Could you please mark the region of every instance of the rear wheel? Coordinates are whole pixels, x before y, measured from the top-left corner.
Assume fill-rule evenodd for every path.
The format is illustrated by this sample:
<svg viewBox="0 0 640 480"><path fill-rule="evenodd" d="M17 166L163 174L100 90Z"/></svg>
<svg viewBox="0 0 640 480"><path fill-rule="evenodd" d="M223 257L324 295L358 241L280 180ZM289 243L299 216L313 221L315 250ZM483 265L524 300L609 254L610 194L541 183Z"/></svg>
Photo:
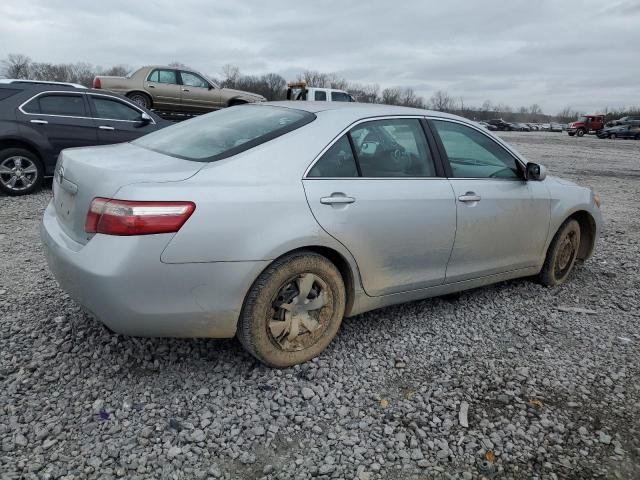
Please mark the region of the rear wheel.
<svg viewBox="0 0 640 480"><path fill-rule="evenodd" d="M580 137L584 136L585 132L583 129L578 129L580 130L577 130L576 134L579 138Z"/></svg>
<svg viewBox="0 0 640 480"><path fill-rule="evenodd" d="M245 301L238 324L237 336L245 349L260 361L270 366L281 368L305 362L319 355L330 343L339 329L345 311L345 289L343 280L337 268L326 258L313 252L301 251L277 260L260 275L251 288Z"/></svg>
<svg viewBox="0 0 640 480"><path fill-rule="evenodd" d="M127 95L130 100L134 103L146 109L150 109L152 106L152 101L150 96L144 93L140 92L132 92Z"/></svg>
<svg viewBox="0 0 640 480"><path fill-rule="evenodd" d="M34 192L41 187L44 175L44 171L40 160L31 152L27 150L19 148L11 148L0 151L0 190L9 195L16 196L29 194Z"/></svg>
<svg viewBox="0 0 640 480"><path fill-rule="evenodd" d="M609 136L609 139L616 139L616 135L615 133L611 133Z"/></svg>
<svg viewBox="0 0 640 480"><path fill-rule="evenodd" d="M553 286L563 283L568 277L575 263L580 243L580 235L581 233L579 223L574 219L570 219L563 224L556 234L549 247L543 267L539 275L539 279L542 284L549 286Z"/></svg>

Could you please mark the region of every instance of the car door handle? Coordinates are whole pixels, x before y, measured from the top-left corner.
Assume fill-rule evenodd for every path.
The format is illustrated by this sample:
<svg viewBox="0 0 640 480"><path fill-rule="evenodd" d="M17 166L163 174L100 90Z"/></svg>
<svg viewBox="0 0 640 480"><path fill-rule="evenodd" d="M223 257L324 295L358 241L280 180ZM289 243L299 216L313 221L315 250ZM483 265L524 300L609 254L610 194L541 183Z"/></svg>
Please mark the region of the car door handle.
<svg viewBox="0 0 640 480"><path fill-rule="evenodd" d="M102 130L111 131L115 130L115 128L110 126L101 125L101 126L97 127Z"/></svg>
<svg viewBox="0 0 640 480"><path fill-rule="evenodd" d="M458 200L462 202L477 202L481 200L481 196L477 195L473 192L465 192L467 193L458 197Z"/></svg>
<svg viewBox="0 0 640 480"><path fill-rule="evenodd" d="M48 124L48 121L44 120L32 119L34 120L30 120L30 123L39 124Z"/></svg>
<svg viewBox="0 0 640 480"><path fill-rule="evenodd" d="M183 88L182 91L184 92L188 92L191 90Z"/></svg>
<svg viewBox="0 0 640 480"><path fill-rule="evenodd" d="M344 204L349 204L354 203L356 199L354 197L344 196L330 196L328 197L324 197L320 198L320 203L325 205Z"/></svg>
<svg viewBox="0 0 640 480"><path fill-rule="evenodd" d="M148 88L155 88L155 85L148 85Z"/></svg>

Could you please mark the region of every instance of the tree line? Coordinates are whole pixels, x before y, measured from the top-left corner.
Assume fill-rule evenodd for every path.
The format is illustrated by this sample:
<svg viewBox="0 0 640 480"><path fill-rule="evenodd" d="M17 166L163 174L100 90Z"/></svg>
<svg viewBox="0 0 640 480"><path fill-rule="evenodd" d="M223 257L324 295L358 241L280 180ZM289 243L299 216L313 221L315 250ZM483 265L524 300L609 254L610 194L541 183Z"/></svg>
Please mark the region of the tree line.
<svg viewBox="0 0 640 480"><path fill-rule="evenodd" d="M513 108L507 105L486 100L480 107L467 104L462 97L456 97L443 90L439 90L427 99L419 95L410 87L400 86L381 89L378 84L371 84L351 82L334 73L306 70L297 75L295 81L305 81L309 86L340 89L347 91L359 102L368 103L379 103L429 109L451 113L479 121L500 118L506 121L523 122L548 122L554 120L566 123L574 120L582 113L569 106L564 108L554 116L545 114L538 104ZM133 70L128 65L120 64L105 68L84 62L55 64L35 61L23 54L10 54L1 62L0 73L7 78L13 78L70 82L90 87L95 76L102 75L125 76ZM287 80L277 73L268 73L260 75L244 75L236 65L225 65L219 74L209 76L212 80L224 87L254 92L262 95L269 100L282 100L286 98ZM640 107L620 109L602 109L607 121L627 115L640 115ZM183 64L175 61L168 64L175 67L187 67Z"/></svg>

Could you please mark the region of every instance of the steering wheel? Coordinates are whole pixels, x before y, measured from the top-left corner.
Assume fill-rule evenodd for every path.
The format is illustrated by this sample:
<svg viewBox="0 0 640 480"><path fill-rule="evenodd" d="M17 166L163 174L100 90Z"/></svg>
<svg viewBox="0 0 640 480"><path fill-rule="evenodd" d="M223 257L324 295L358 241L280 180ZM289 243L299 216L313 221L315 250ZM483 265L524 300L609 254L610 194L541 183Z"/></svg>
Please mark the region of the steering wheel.
<svg viewBox="0 0 640 480"><path fill-rule="evenodd" d="M513 173L513 170L510 168L506 167L492 173L493 174L489 175L489 178L494 178L498 177L498 173L499 174L506 171L510 173Z"/></svg>

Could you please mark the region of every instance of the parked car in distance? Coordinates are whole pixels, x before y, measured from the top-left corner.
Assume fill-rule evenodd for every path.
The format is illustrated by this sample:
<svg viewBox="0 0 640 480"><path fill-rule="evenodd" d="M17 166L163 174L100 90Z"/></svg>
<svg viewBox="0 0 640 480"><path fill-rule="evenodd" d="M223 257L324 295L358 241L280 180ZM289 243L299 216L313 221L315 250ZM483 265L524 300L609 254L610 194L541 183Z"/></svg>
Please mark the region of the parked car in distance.
<svg viewBox="0 0 640 480"><path fill-rule="evenodd" d="M525 123L515 122L516 123L512 123L512 129L518 131L527 131L525 132L531 131L531 127Z"/></svg>
<svg viewBox="0 0 640 480"><path fill-rule="evenodd" d="M505 142L469 120L440 112L383 105L334 102L276 102L238 106L201 116L117 146L63 150L53 184L54 198L45 211L41 231L48 263L63 289L114 331L127 335L197 337L236 337L257 360L276 367L288 367L318 356L334 338L343 318L388 305L478 287L503 280L534 275L546 286L566 281L576 260L590 257L600 228L599 198L590 189L546 175L545 167L525 160Z"/></svg>
<svg viewBox="0 0 640 480"><path fill-rule="evenodd" d="M170 124L118 94L59 85L24 83L0 84L0 191L10 195L23 195L38 190L45 176L52 176L60 150L67 148L109 144L129 141Z"/></svg>
<svg viewBox="0 0 640 480"><path fill-rule="evenodd" d="M488 123L484 121L479 121L478 124L484 128L491 131L496 131L497 129L497 127Z"/></svg>
<svg viewBox="0 0 640 480"><path fill-rule="evenodd" d="M591 114L587 115L584 115L580 117L575 121L569 124L567 128L567 132L569 136L574 136L582 137L583 135L592 133L595 134L604 127L604 115L600 114Z"/></svg>
<svg viewBox="0 0 640 480"><path fill-rule="evenodd" d="M539 131L540 129L539 125L532 123L531 123L526 124L530 127L531 131Z"/></svg>
<svg viewBox="0 0 640 480"><path fill-rule="evenodd" d="M139 69L126 77L106 76L95 76L93 83L94 88L112 91L126 96L143 108L170 111L202 113L240 104L266 101L264 97L254 93L221 87L204 75L194 70L167 66L147 66Z"/></svg>
<svg viewBox="0 0 640 480"><path fill-rule="evenodd" d="M614 139L619 138L640 140L640 122L636 122L633 124L626 124L609 127L601 130L596 134L600 138L605 138Z"/></svg>
<svg viewBox="0 0 640 480"><path fill-rule="evenodd" d="M552 132L562 132L563 130L563 128L561 124L557 123L551 123L550 126L549 130Z"/></svg>
<svg viewBox="0 0 640 480"><path fill-rule="evenodd" d="M640 122L640 116L626 116L619 119L608 122L607 126L613 126L624 125L636 122Z"/></svg>
<svg viewBox="0 0 640 480"><path fill-rule="evenodd" d="M513 126L509 123L501 119L492 119L487 122L487 123L496 127L497 130L502 131L508 131L513 130Z"/></svg>
<svg viewBox="0 0 640 480"><path fill-rule="evenodd" d="M0 79L0 85L5 84L11 84L16 85L20 84L25 85L37 85L60 86L65 86L82 89L88 88L80 84L67 82L48 81L40 80L14 79L8 79Z"/></svg>
<svg viewBox="0 0 640 480"><path fill-rule="evenodd" d="M355 98L347 92L343 90L328 88L311 87L307 86L306 82L293 82L288 84L287 94L286 96L287 100L308 101L320 101L343 102L355 102Z"/></svg>

